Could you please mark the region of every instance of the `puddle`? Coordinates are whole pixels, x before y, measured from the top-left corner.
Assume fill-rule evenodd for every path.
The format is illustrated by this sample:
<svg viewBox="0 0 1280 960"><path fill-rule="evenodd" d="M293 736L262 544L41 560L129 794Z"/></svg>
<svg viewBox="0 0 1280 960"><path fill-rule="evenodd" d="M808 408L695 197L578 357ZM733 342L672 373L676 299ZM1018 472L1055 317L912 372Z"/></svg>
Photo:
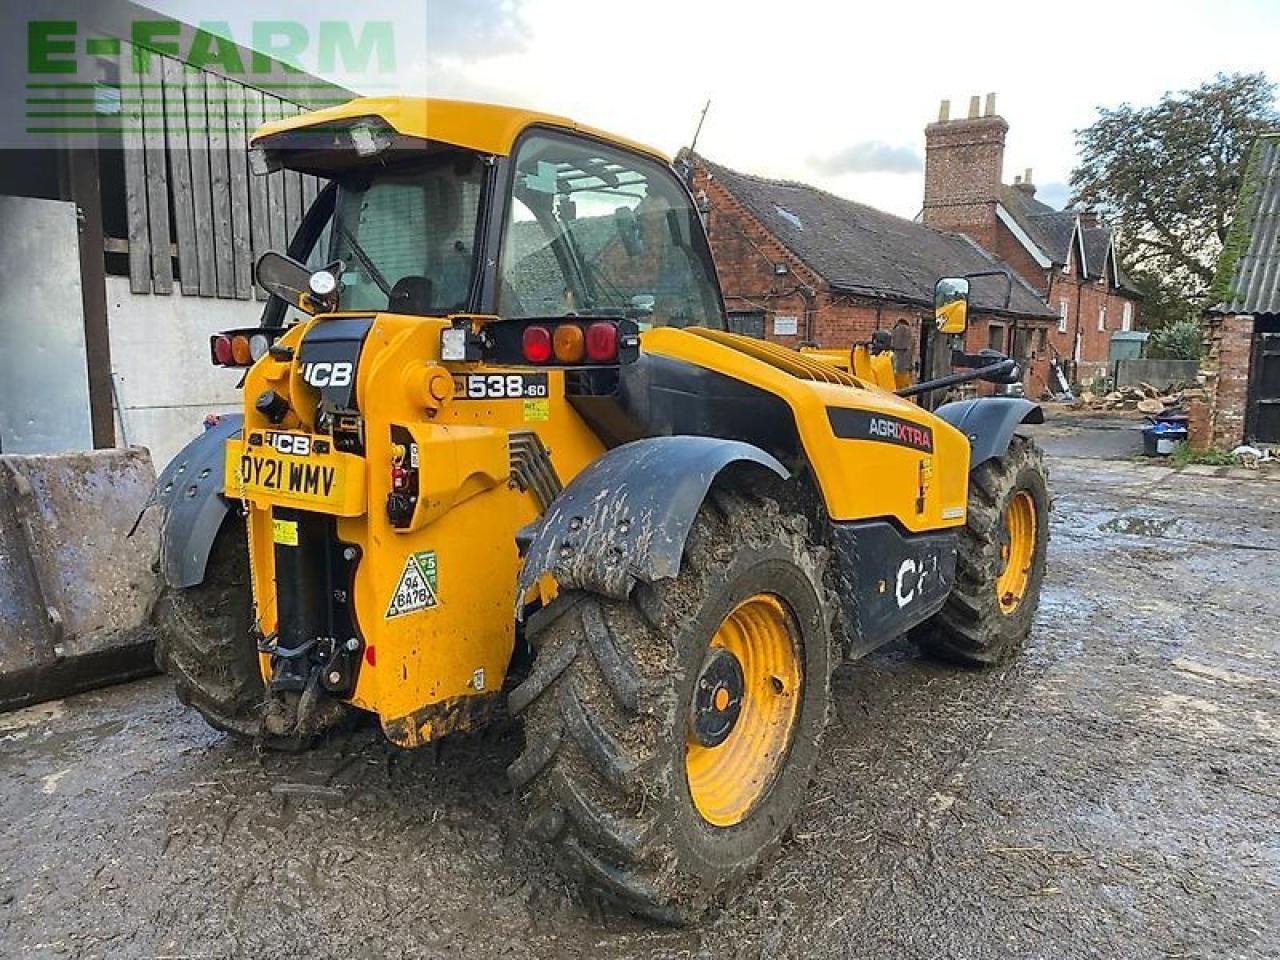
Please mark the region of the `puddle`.
<svg viewBox="0 0 1280 960"><path fill-rule="evenodd" d="M1176 522L1176 518L1160 518L1135 515L1119 515L1101 524L1100 529L1106 532L1152 537L1163 537Z"/></svg>

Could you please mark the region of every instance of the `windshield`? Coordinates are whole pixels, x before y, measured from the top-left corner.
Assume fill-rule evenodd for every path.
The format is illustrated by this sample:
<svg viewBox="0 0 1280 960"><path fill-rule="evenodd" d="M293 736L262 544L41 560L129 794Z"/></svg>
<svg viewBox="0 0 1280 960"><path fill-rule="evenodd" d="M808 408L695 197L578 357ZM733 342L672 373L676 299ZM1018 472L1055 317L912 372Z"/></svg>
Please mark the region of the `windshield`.
<svg viewBox="0 0 1280 960"><path fill-rule="evenodd" d="M342 310L383 310L404 314L439 315L466 309L474 275L478 213L485 167L474 155L453 153L410 168L381 172L344 182L339 191L329 255L344 262L340 301Z"/></svg>
<svg viewBox="0 0 1280 960"><path fill-rule="evenodd" d="M506 318L566 315L622 315L636 320L642 329L654 326L724 326L713 267L695 210L673 173L662 165L591 140L541 133L526 137L518 148L502 260L498 313Z"/></svg>

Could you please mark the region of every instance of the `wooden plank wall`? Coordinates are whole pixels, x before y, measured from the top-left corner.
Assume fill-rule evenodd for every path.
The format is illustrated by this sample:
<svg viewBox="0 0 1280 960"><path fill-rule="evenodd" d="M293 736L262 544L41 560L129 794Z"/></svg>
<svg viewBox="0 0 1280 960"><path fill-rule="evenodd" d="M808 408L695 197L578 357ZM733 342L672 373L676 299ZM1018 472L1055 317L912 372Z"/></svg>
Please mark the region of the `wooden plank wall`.
<svg viewBox="0 0 1280 960"><path fill-rule="evenodd" d="M170 294L177 279L184 295L246 300L264 295L253 283L253 264L268 249L284 250L323 183L315 178L284 170L265 177L252 176L248 163L248 141L264 120L295 115L301 108L293 102L190 67L172 58L153 54L150 74L123 82L122 94L136 122L124 124L123 134L130 286L132 293Z"/></svg>

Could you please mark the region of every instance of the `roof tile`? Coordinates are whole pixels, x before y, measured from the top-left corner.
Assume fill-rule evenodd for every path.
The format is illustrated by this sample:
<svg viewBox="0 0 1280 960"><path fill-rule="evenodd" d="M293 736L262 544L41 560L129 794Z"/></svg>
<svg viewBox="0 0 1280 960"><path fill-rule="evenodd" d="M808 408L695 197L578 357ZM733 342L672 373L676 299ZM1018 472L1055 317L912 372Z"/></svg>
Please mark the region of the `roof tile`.
<svg viewBox="0 0 1280 960"><path fill-rule="evenodd" d="M1030 287L1007 266L962 235L946 233L837 196L810 185L745 175L697 156L696 162L722 184L747 210L800 259L839 292L923 305L931 304L937 278L1003 269L1012 276L1012 292L1005 308L1005 283L997 276L973 280L971 302L979 310L1042 319L1056 316Z"/></svg>

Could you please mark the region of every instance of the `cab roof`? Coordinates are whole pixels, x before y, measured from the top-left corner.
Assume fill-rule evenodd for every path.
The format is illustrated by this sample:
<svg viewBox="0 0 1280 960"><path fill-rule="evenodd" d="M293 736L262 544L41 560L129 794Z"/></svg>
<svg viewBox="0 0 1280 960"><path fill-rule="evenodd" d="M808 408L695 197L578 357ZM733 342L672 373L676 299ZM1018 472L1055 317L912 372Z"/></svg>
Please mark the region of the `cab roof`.
<svg viewBox="0 0 1280 960"><path fill-rule="evenodd" d="M528 127L538 125L582 133L638 151L666 163L670 162L667 156L654 148L554 115L512 107L448 99L406 97L356 98L344 104L264 123L253 136L253 144L278 134L305 130L315 126L338 124L370 116L380 117L402 136L451 145L488 154L508 156L521 133Z"/></svg>

